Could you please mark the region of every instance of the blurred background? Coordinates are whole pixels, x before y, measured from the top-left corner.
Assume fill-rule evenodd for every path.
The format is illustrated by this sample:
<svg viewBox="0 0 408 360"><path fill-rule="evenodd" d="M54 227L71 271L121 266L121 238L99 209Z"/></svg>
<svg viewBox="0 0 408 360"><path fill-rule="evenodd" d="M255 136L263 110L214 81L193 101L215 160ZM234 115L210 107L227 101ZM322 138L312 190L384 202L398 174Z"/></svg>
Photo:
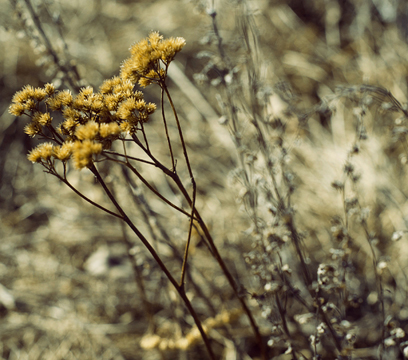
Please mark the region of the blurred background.
<svg viewBox="0 0 408 360"><path fill-rule="evenodd" d="M185 37L187 45L177 56L170 72L169 85L183 124L199 191L198 205L224 255L249 290L256 291L256 284L245 264L243 254L252 247L246 232L250 223L239 199L239 186L230 179L238 164L235 149L223 122L218 85L224 64L218 55L212 20L214 13L225 50L239 72L245 56L240 28L242 6L251 16L259 57L259 69L265 85L281 96L274 109L284 103L299 114L304 114L335 94L337 86L368 84L388 89L403 105L406 101L408 73L408 6L404 0L292 0L216 1L42 0L0 0L0 359L206 359L202 346L184 351L163 351L140 341L152 329L142 305L143 297L135 283L122 239L125 231L116 220L85 203L55 178L44 173L42 167L31 164L25 157L38 141L24 134L25 119L12 117L7 111L13 95L25 85L40 86L52 81L58 89L92 86L97 89L104 79L117 75L131 45L156 30L165 36ZM347 103L336 111L319 111L309 119L307 139L294 149L293 164L299 189L293 197L297 205L299 227L320 239L310 245L318 254L327 254L330 220L343 212L341 198L329 185L340 176L355 132L352 119L353 105ZM395 231L406 229L407 214L406 155L391 139L391 124L396 118L374 111L367 126L372 133L367 154L357 161L365 191L363 195L373 214L370 224L380 240L385 260L392 258L397 268L388 281L395 301L393 283L400 285L399 305L405 303L408 286L405 278L407 247L403 232L399 243L390 243ZM186 317L185 310L157 267L136 239L132 239L140 273L144 279L145 293L155 319L155 332L163 337L180 332L192 324ZM176 253L182 253L188 223L153 198L144 199L144 190L134 184L136 208L131 211L141 229L153 237L176 239L172 246L155 239L161 254L176 272L179 265ZM207 296L213 296L214 308L237 308L224 281L197 234L191 251L197 267L196 282ZM260 355L251 346L251 335L245 320L240 319L230 330L241 345L241 350L225 346L224 357L246 359ZM90 197L107 204L91 175L84 171L70 171L70 180ZM158 153L164 141L160 130L160 114L158 110L148 126ZM147 175L166 195L175 196L174 191L161 176L147 171ZM194 289L190 296L198 296L197 309L202 316L215 316ZM144 90L147 101L160 103L160 92L152 86ZM125 203L126 193L120 194L121 174L113 173L110 179ZM408 320L408 308L397 306L402 325ZM369 263L367 248L361 261ZM257 310L257 302L252 299L250 304ZM176 134L174 123L169 130ZM180 173L188 181L187 173Z"/></svg>

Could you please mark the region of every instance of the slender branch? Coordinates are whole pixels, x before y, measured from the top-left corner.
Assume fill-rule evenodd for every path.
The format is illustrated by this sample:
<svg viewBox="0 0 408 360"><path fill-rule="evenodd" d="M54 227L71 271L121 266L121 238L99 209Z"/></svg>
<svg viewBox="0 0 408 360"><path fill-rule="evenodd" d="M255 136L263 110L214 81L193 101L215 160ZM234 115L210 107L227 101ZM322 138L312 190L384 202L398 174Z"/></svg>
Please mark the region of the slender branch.
<svg viewBox="0 0 408 360"><path fill-rule="evenodd" d="M165 92L171 106L176 121L180 139L182 146L183 152L190 177L194 188L195 184L191 166L188 155L185 142L177 112L176 110L170 94L166 85L163 81L161 84L161 87Z"/></svg>
<svg viewBox="0 0 408 360"><path fill-rule="evenodd" d="M188 213L171 202L152 187L144 177L129 163L118 161L120 163L124 165L130 169L148 188L150 190L157 196L166 203L170 206L187 216L189 217L193 217L193 215Z"/></svg>
<svg viewBox="0 0 408 360"><path fill-rule="evenodd" d="M165 129L166 137L168 142L169 150L171 158L172 164L172 171L174 172L176 169L175 161L173 153L170 139L168 131L168 128L165 115L164 106L164 91L162 86L161 89L161 105L162 117Z"/></svg>
<svg viewBox="0 0 408 360"><path fill-rule="evenodd" d="M192 210L190 221L189 232L185 250L183 264L181 274L180 286L184 286L185 271L187 264L188 252L190 244L192 228L193 226L193 218L195 210L196 194L196 185L194 177L189 159L185 142L179 118L170 94L166 85L164 81L160 83L163 92L163 89L169 101L176 121L180 139L182 146L184 156L190 177L193 189L192 201L190 201L190 205Z"/></svg>
<svg viewBox="0 0 408 360"><path fill-rule="evenodd" d="M123 220L123 216L115 213L111 211L96 203L84 195L80 192L74 187L73 187L65 177L61 177L60 175L55 172L49 172L52 174L57 177L64 183L73 191L82 198L94 206L106 212L111 215ZM66 168L64 164L64 173L66 173Z"/></svg>
<svg viewBox="0 0 408 360"><path fill-rule="evenodd" d="M151 329L154 327L154 321L153 310L151 305L147 298L146 291L144 284L142 273L137 264L136 260L131 251L132 247L133 247L131 242L128 238L126 231L124 222L121 222L121 226L122 230L123 238L127 248L127 254L133 270L133 274L135 279L136 284L140 294L142 302L146 312Z"/></svg>
<svg viewBox="0 0 408 360"><path fill-rule="evenodd" d="M143 135L145 141L146 147L149 151L150 151L148 142L144 127L143 122L144 121L140 121L141 131Z"/></svg>
<svg viewBox="0 0 408 360"><path fill-rule="evenodd" d="M124 157L124 158L141 162L151 165L156 166L156 164L152 162L142 159L130 156L125 154L121 154L116 152L104 150L102 154L107 154L111 155Z"/></svg>
<svg viewBox="0 0 408 360"><path fill-rule="evenodd" d="M185 248L185 249L182 268L181 273L180 283L180 287L184 287L184 282L185 278L186 270L188 255L188 251L191 239L192 230L193 226L194 215L196 198L196 188L194 185L193 190L193 201L191 207L191 213L189 231L187 242Z"/></svg>
<svg viewBox="0 0 408 360"><path fill-rule="evenodd" d="M262 339L259 329L253 316L251 311L245 301L245 298L240 294L240 290L238 285L229 270L221 256L207 227L200 214L196 208L194 211L198 222L208 242L214 257L218 263L227 279L235 295L240 302L243 309L247 316L249 320L254 333L256 339L259 345L261 350L262 358L266 360L266 352L265 345ZM177 174L174 173L172 177L178 187L189 204L192 205L192 201Z"/></svg>
<svg viewBox="0 0 408 360"><path fill-rule="evenodd" d="M208 338L203 328L200 320L197 314L192 306L190 301L186 295L184 288L179 286L179 285L170 272L157 253L144 236L133 223L128 217L124 211L118 203L113 195L105 183L98 171L94 165L89 167L90 170L96 177L106 193L121 215L126 223L138 237L153 257L161 269L172 284L184 302L189 311L192 316L204 342L207 349L209 355L212 360L216 359L212 349Z"/></svg>
<svg viewBox="0 0 408 360"><path fill-rule="evenodd" d="M311 290L312 280L308 268L304 259L304 257L300 248L300 239L299 235L296 230L295 226L293 222L293 218L291 218L287 224L288 230L290 231L293 244L294 244L297 254L301 263L302 271L309 291L312 296L312 288ZM336 346L337 350L341 353L342 347L338 337L336 334L334 329L328 318L326 313L322 310L320 304L318 303L319 308L319 312L328 328L331 334Z"/></svg>

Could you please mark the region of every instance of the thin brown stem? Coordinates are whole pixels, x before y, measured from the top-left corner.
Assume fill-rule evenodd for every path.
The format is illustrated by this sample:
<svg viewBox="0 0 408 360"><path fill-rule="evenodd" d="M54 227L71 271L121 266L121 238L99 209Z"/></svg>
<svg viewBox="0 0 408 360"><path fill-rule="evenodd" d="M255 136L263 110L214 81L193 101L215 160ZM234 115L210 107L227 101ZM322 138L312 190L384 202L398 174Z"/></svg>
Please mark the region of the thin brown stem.
<svg viewBox="0 0 408 360"><path fill-rule="evenodd" d="M146 147L150 152L149 147L149 146L147 138L145 131L144 126L142 121L140 121L141 131L143 135L145 141Z"/></svg>
<svg viewBox="0 0 408 360"><path fill-rule="evenodd" d="M240 290L238 285L236 281L233 277L221 256L207 227L200 214L196 208L194 212L200 227L208 241L211 251L215 259L218 263L227 279L235 295L240 302L243 309L247 316L249 320L254 333L256 339L260 347L262 359L267 359L265 345L262 339L259 329L253 316L251 311L245 301L245 298L240 294ZM173 174L173 179L185 198L191 207L192 201L182 183L178 177L177 174Z"/></svg>
<svg viewBox="0 0 408 360"><path fill-rule="evenodd" d="M203 328L200 320L185 292L183 286L181 288L155 250L144 236L128 217L115 198L105 183L95 166L93 165L88 168L95 175L107 195L122 216L123 220L139 238L172 284L184 302L194 320L204 342L209 355L212 360L216 359L207 336Z"/></svg>
<svg viewBox="0 0 408 360"><path fill-rule="evenodd" d="M185 273L187 264L189 245L190 247L191 235L192 231L194 214L195 210L196 194L197 189L194 177L189 159L185 142L179 118L170 94L166 85L164 81L160 83L162 90L162 97L163 95L163 89L171 106L176 121L179 134L180 141L182 146L184 156L188 170L193 189L192 201L190 201L191 210L191 214L188 237L185 248L184 257L181 274L180 286L184 286ZM163 102L162 105L163 108Z"/></svg>
<svg viewBox="0 0 408 360"><path fill-rule="evenodd" d="M94 206L106 212L111 215L123 220L123 216L115 213L96 203L84 195L80 192L73 186L72 186L66 178L61 176L55 172L51 172L53 175L57 177L64 183L73 191L82 198ZM64 165L64 172L66 172L66 169Z"/></svg>
<svg viewBox="0 0 408 360"><path fill-rule="evenodd" d="M126 154L121 154L116 152L104 150L102 154L106 154L123 157L127 159L128 160L133 160L151 165L156 166L156 164L152 162L142 159L130 156Z"/></svg>
<svg viewBox="0 0 408 360"><path fill-rule="evenodd" d="M173 172L177 170L176 169L175 161L172 149L170 137L168 132L168 128L165 114L164 107L164 90L162 86L161 88L161 105L162 117L164 125L165 131L170 153L172 164L172 170Z"/></svg>
<svg viewBox="0 0 408 360"><path fill-rule="evenodd" d="M171 202L152 187L146 179L138 172L136 168L135 168L128 162L116 161L124 165L132 171L143 183L143 184L147 186L149 190L150 190L157 196L166 203L178 211L189 217L193 217L193 215L188 213L182 209Z"/></svg>
<svg viewBox="0 0 408 360"><path fill-rule="evenodd" d="M189 231L187 242L185 248L181 273L180 283L180 287L184 287L184 283L186 271L188 255L188 251L191 240L191 237L193 225L195 207L196 195L196 187L194 187L193 190L193 200L191 208L191 213Z"/></svg>
<svg viewBox="0 0 408 360"><path fill-rule="evenodd" d="M143 145L139 140L135 134L132 137L136 144L141 147L154 163L167 175L174 181L188 203L193 210L199 224L209 244L211 252L215 259L218 263L227 279L235 295L239 301L250 322L252 328L257 342L259 345L261 352L262 359L266 360L267 358L265 345L258 327L251 311L245 301L245 298L240 293L240 289L232 275L228 269L219 252L206 225L197 209L193 206L193 202L178 175L168 169L157 160ZM195 186L195 182L192 173L181 129L179 127L179 132L186 160L190 175L192 177L193 189ZM169 100L175 115L178 126L180 126L176 110L166 87L163 87L167 95L168 93Z"/></svg>
<svg viewBox="0 0 408 360"><path fill-rule="evenodd" d="M136 284L141 297L142 302L145 309L150 326L152 330L154 327L154 320L152 307L150 303L147 298L146 291L144 284L142 273L138 266L135 258L131 251L133 247L131 242L127 236L124 222L121 222L121 225L124 243L126 244L127 250L127 254L133 270L133 275L135 279Z"/></svg>

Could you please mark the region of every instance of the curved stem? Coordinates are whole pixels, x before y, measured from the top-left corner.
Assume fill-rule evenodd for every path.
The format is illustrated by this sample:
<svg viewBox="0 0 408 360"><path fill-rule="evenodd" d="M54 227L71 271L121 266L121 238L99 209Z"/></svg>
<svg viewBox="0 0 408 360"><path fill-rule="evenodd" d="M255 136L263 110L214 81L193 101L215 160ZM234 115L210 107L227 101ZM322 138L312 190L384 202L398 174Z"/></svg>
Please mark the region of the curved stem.
<svg viewBox="0 0 408 360"><path fill-rule="evenodd" d="M254 333L256 339L260 347L262 358L266 360L266 350L265 345L262 339L259 329L253 316L251 311L245 301L245 299L240 293L239 287L237 283L228 269L218 250L210 233L206 225L197 209L193 209L198 222L207 239L211 250L214 257L218 263L227 279L235 295L238 299L240 301L241 305L249 320ZM173 174L172 178L176 183L183 195L190 205L192 205L192 201L177 174Z"/></svg>
<svg viewBox="0 0 408 360"><path fill-rule="evenodd" d="M170 139L168 131L168 128L165 115L164 108L164 91L162 87L161 90L161 103L162 117L165 129L166 136L169 148L172 164L172 171L175 171L176 169L175 161L173 153Z"/></svg>
<svg viewBox="0 0 408 360"><path fill-rule="evenodd" d="M229 271L218 250L206 225L198 211L193 205L193 202L176 172L171 171L159 162L139 140L134 133L132 137L135 143L142 148L142 149L156 165L159 168L174 181L188 203L196 217L200 227L209 243L211 253L217 261L228 281L235 295L241 303L241 305L249 320L256 339L260 347L262 359L266 359L267 358L265 345L258 327L251 311L245 301L244 297L241 296L239 287ZM188 169L192 180L193 188L193 194L195 194L195 188L196 186L189 161L185 144L178 117L170 95L164 83L162 83L165 92L168 97L174 113L179 129L179 133ZM189 249L186 247L185 255Z"/></svg>
<svg viewBox="0 0 408 360"><path fill-rule="evenodd" d="M159 266L178 293L184 302L195 322L207 349L209 355L212 360L216 359L211 347L209 340L203 328L200 320L185 292L183 287L179 286L179 285L170 272L157 253L144 236L132 222L118 203L113 195L105 183L95 166L93 165L88 168L95 175L107 195L122 216L123 221L129 226L142 242Z"/></svg>
<svg viewBox="0 0 408 360"><path fill-rule="evenodd" d="M126 154L122 154L112 151L110 151L104 150L102 154L107 154L116 156L120 156L125 158L128 160L133 160L145 163L151 165L156 166L156 164L146 160L130 156Z"/></svg>
<svg viewBox="0 0 408 360"><path fill-rule="evenodd" d="M175 205L162 195L150 185L146 179L129 163L128 162L116 161L124 165L130 169L153 193L170 206L187 216L191 217L194 215L188 213L182 209Z"/></svg>
<svg viewBox="0 0 408 360"><path fill-rule="evenodd" d="M140 121L141 130L145 141L146 147L149 151L149 146L147 138L144 127L143 122L144 121Z"/></svg>
<svg viewBox="0 0 408 360"><path fill-rule="evenodd" d="M170 94L164 80L160 84L162 91L162 100L163 98L163 89L169 101L176 121L180 139L182 146L184 156L188 170L193 189L192 199L189 203L191 210L191 214L189 230L188 238L186 243L182 268L181 275L180 286L184 286L184 282L185 274L187 264L189 245L190 247L191 236L193 224L194 212L195 214L196 190L197 192L196 183L194 177L189 159L185 142L182 130L176 109L173 102ZM163 109L163 102L162 107Z"/></svg>
<svg viewBox="0 0 408 360"><path fill-rule="evenodd" d="M184 287L184 282L186 271L187 262L188 256L188 251L191 240L191 237L193 225L195 207L196 195L196 188L194 185L193 190L193 201L191 205L192 212L191 213L189 231L188 237L186 245L183 259L183 263L181 272L180 285L182 287Z"/></svg>
<svg viewBox="0 0 408 360"><path fill-rule="evenodd" d="M106 212L111 215L123 220L123 216L115 213L107 209L91 200L80 192L74 187L71 185L67 179L62 177L56 173L53 172L52 174L57 177L64 183L73 191L82 198L94 206ZM64 172L66 172L66 168L64 166Z"/></svg>

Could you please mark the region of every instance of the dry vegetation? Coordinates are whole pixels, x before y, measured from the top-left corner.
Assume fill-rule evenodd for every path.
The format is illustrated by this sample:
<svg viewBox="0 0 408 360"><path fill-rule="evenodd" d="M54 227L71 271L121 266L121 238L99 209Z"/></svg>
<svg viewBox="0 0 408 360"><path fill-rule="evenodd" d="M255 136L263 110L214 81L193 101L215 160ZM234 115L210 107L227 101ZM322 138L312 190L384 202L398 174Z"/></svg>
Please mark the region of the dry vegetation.
<svg viewBox="0 0 408 360"><path fill-rule="evenodd" d="M0 0L0 94L0 359L208 359L212 350L216 359L408 359L408 234L408 181L407 34L408 9L404 2L315 0L261 1L68 1ZM8 114L12 96L27 83L37 88L52 82L58 90L70 89L74 95L87 85L97 90L104 80L120 73L120 64L129 56L128 48L155 30L166 37L185 37L186 45L169 67L167 84L179 116L197 189L196 206L206 225L196 221L191 233L185 288L172 285L148 250L123 221L85 202L57 178L43 172L44 168L27 160L27 153L39 142L23 133L28 119ZM125 167L116 162L100 161L95 168L76 170L69 161L66 179L84 195L106 208L116 211L100 184L104 182L175 278L179 280L190 227L190 218L168 206ZM171 170L172 166L162 121L160 86L152 85L143 90L146 101L158 104L157 109L144 126L152 153ZM156 167L136 162L134 166L157 192L190 214L191 208L173 178ZM165 100L164 107L177 165L177 174L190 195L194 192L171 106ZM210 241L212 238L236 285L235 294ZM210 352L196 327L197 321L208 333ZM147 156L141 147L129 147L132 156ZM262 346L257 335L248 315L252 316L262 336ZM185 305L190 301L197 315L195 319Z"/></svg>

